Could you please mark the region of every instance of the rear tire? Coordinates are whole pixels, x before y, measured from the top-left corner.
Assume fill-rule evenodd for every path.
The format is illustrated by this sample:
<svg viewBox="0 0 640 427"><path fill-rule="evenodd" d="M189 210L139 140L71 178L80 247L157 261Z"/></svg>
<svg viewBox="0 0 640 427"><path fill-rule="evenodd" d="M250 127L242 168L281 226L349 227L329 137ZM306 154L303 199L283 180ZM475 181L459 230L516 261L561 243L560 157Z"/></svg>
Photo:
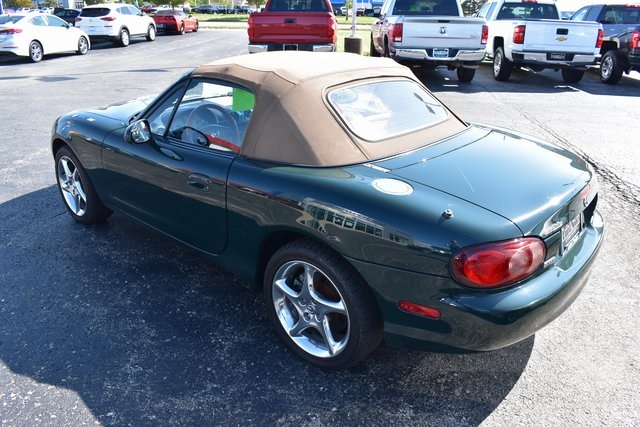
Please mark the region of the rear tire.
<svg viewBox="0 0 640 427"><path fill-rule="evenodd" d="M375 48L373 40L373 36L371 36L370 45L370 56L373 57L380 57L380 54Z"/></svg>
<svg viewBox="0 0 640 427"><path fill-rule="evenodd" d="M585 71L583 70L579 70L572 68L565 68L563 69L562 70L562 75L564 82L569 83L577 83L583 78Z"/></svg>
<svg viewBox="0 0 640 427"><path fill-rule="evenodd" d="M512 62L507 59L505 55L503 47L499 47L494 51L493 64L493 75L495 80L500 81L507 81L511 74L513 67Z"/></svg>
<svg viewBox="0 0 640 427"><path fill-rule="evenodd" d="M193 30L193 32L197 32L199 28L199 23L200 22L196 21L195 26Z"/></svg>
<svg viewBox="0 0 640 427"><path fill-rule="evenodd" d="M600 78L603 83L610 84L617 84L620 80L622 76L624 69L623 62L620 57L615 50L611 50L606 52L601 61L600 72Z"/></svg>
<svg viewBox="0 0 640 427"><path fill-rule="evenodd" d="M120 32L118 42L122 47L127 47L130 43L130 37L129 33L127 29L124 28L120 30Z"/></svg>
<svg viewBox="0 0 640 427"><path fill-rule="evenodd" d="M178 32L180 36L185 34L185 28L184 24L181 24L181 25Z"/></svg>
<svg viewBox="0 0 640 427"><path fill-rule="evenodd" d="M338 369L350 367L367 357L382 341L382 318L371 291L355 269L338 254L331 249L317 242L306 239L300 239L282 247L270 259L265 272L264 295L269 315L279 335L296 354L308 362L323 368Z"/></svg>
<svg viewBox="0 0 640 427"><path fill-rule="evenodd" d="M30 43L29 48L29 58L31 62L36 63L41 61L43 57L43 50L42 46L39 42L34 40Z"/></svg>
<svg viewBox="0 0 640 427"><path fill-rule="evenodd" d="M473 68L458 67L456 70L458 79L460 82L465 83L471 82L475 76L476 70L477 69Z"/></svg>

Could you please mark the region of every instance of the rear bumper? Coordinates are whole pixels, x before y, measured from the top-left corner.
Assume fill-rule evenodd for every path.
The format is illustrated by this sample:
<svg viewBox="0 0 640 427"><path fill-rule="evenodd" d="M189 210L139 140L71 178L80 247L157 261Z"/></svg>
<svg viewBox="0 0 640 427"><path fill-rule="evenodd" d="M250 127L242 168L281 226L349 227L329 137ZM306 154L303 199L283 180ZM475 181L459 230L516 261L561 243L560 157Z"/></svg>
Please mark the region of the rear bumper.
<svg viewBox="0 0 640 427"><path fill-rule="evenodd" d="M578 68L586 68L595 64L597 59L595 53L584 53L562 52L564 59L552 59L549 52L511 52L512 57L511 59L514 63L524 65L534 65L543 66L546 68L569 68L573 67Z"/></svg>
<svg viewBox="0 0 640 427"><path fill-rule="evenodd" d="M384 317L385 342L390 345L424 348L444 347L478 351L486 351L505 347L527 338L562 314L575 300L587 282L593 263L601 246L604 234L604 224L601 215L595 210L591 223L578 240L555 265L550 266L542 273L521 284L501 290L478 291L462 287L454 282L450 278L431 276L350 260L371 287ZM403 300L435 308L441 312L440 319L431 319L404 312L397 308L398 302Z"/></svg>
<svg viewBox="0 0 640 427"><path fill-rule="evenodd" d="M392 55L395 60L402 61L420 61L446 65L454 63L467 63L475 65L479 64L485 56L485 49L449 49L449 57L437 57L433 55L434 48L397 48L392 51Z"/></svg>
<svg viewBox="0 0 640 427"><path fill-rule="evenodd" d="M250 43L248 46L249 53L255 53L275 51L286 51L284 50L299 51L324 52L335 52L335 45L330 43L326 44L289 43L278 43L258 44Z"/></svg>

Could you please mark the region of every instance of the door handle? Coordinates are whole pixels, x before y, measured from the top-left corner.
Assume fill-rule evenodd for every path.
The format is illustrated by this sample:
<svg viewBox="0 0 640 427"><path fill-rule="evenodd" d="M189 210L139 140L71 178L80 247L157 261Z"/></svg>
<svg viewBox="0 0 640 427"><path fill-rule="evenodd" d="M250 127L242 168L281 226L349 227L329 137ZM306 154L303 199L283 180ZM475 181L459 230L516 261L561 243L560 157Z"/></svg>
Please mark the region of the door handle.
<svg viewBox="0 0 640 427"><path fill-rule="evenodd" d="M187 184L190 186L202 191L209 191L211 186L212 182L211 178L207 176L202 174L195 173L188 176L187 180Z"/></svg>

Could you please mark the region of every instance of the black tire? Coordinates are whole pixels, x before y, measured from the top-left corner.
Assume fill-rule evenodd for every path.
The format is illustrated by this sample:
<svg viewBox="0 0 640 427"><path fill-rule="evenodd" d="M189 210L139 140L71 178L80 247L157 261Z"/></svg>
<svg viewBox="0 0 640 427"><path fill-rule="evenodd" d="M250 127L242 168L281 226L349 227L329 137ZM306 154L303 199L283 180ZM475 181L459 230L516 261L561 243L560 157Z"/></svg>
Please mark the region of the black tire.
<svg viewBox="0 0 640 427"><path fill-rule="evenodd" d="M380 54L375 48L373 40L373 36L371 36L370 45L370 56L373 57L378 57L382 56Z"/></svg>
<svg viewBox="0 0 640 427"><path fill-rule="evenodd" d="M617 84L621 78L625 67L623 61L615 50L609 50L602 58L600 68L600 78L603 83L610 84Z"/></svg>
<svg viewBox="0 0 640 427"><path fill-rule="evenodd" d="M96 192L94 187L85 170L76 156L68 147L64 146L59 149L55 155L55 170L59 192L65 207L74 220L86 224L90 224L104 221L111 215L112 211L107 208L102 202Z"/></svg>
<svg viewBox="0 0 640 427"><path fill-rule="evenodd" d="M385 39L384 42L384 49L383 56L389 58L391 57L389 44L388 39Z"/></svg>
<svg viewBox="0 0 640 427"><path fill-rule="evenodd" d="M458 80L463 83L467 83L472 81L475 75L477 69L473 68L459 67L456 69Z"/></svg>
<svg viewBox="0 0 640 427"><path fill-rule="evenodd" d="M130 35L127 29L123 28L120 31L118 41L119 45L123 47L127 47L130 43Z"/></svg>
<svg viewBox="0 0 640 427"><path fill-rule="evenodd" d="M184 35L185 33L185 28L184 24L181 24L181 25L178 32L179 35Z"/></svg>
<svg viewBox="0 0 640 427"><path fill-rule="evenodd" d="M573 68L565 68L561 70L564 82L569 83L578 83L583 77L585 72L584 70L580 70Z"/></svg>
<svg viewBox="0 0 640 427"><path fill-rule="evenodd" d="M77 53L80 55L84 55L88 53L89 49L89 43L87 39L83 36L81 36L78 41L78 48Z"/></svg>
<svg viewBox="0 0 640 427"><path fill-rule="evenodd" d="M149 41L154 41L156 37L156 30L154 26L153 25L149 25L148 30L146 36L146 40Z"/></svg>
<svg viewBox="0 0 640 427"><path fill-rule="evenodd" d="M41 61L42 59L44 54L42 46L39 42L34 40L30 43L29 48L29 58L31 62L36 63Z"/></svg>
<svg viewBox="0 0 640 427"><path fill-rule="evenodd" d="M493 64L493 75L495 80L500 81L507 81L511 74L513 67L512 62L507 59L505 55L503 47L499 47L494 51Z"/></svg>
<svg viewBox="0 0 640 427"><path fill-rule="evenodd" d="M323 368L338 369L350 367L364 359L375 350L382 340L382 317L369 289L356 270L339 255L329 248L315 241L300 239L282 247L271 258L266 269L264 283L264 295L269 315L279 335L296 354L308 362ZM326 322L331 336L329 340L320 330ZM305 283L307 276L311 278L310 283Z"/></svg>
<svg viewBox="0 0 640 427"><path fill-rule="evenodd" d="M197 32L199 28L199 21L196 21L195 28L194 26L193 32Z"/></svg>

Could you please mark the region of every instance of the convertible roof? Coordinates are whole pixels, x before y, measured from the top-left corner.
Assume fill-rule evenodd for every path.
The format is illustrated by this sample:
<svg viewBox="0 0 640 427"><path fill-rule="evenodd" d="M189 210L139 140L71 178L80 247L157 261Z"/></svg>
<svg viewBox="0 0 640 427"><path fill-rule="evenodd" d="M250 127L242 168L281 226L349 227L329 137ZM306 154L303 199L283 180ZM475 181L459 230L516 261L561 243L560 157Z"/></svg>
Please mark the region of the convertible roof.
<svg viewBox="0 0 640 427"><path fill-rule="evenodd" d="M375 143L368 142L351 133L328 103L326 93L331 88L364 80L398 78L409 79L421 84L409 69L388 58L373 58L347 53L330 53L286 51L253 54L221 59L194 69L192 76L231 81L252 91L257 96L253 114L240 154L253 158L292 164L315 166L334 166L361 163L390 156L417 148L451 135L465 128L465 124L452 115L445 122L414 133Z"/></svg>

